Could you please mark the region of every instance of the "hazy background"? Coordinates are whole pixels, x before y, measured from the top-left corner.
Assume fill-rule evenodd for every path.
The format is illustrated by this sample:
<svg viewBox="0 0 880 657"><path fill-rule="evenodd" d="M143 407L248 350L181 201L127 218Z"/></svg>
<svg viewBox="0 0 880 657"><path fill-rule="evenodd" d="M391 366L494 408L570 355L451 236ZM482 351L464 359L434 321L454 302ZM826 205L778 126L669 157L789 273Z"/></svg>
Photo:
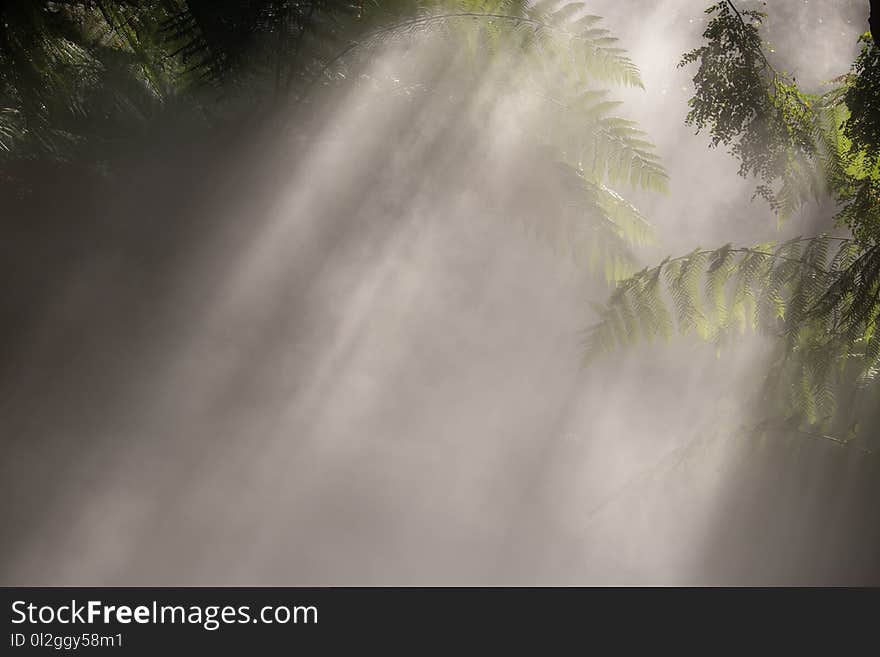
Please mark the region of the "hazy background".
<svg viewBox="0 0 880 657"><path fill-rule="evenodd" d="M181 142L172 136L149 154L132 154L131 173L113 198L100 198L70 180L59 180L37 210L3 217L8 237L2 245L4 338L0 355L0 430L2 437L0 575L4 584L119 585L879 583L876 458L802 438L760 443L736 437L750 423L743 406L760 385L765 345L755 338L718 360L711 349L681 340L613 355L587 370L580 368L581 332L593 319L588 301L605 298L606 286L528 230L529 218L558 214L550 176L520 140L526 126L540 122L541 109L497 97L497 69L517 62L488 62L480 82L466 88L451 72L455 57L431 43L415 50L390 47L377 58L368 77L381 85L408 69L433 82L430 93L399 83L395 93L375 93L368 82L336 95L304 119L321 126L316 139L279 141L264 133L212 145ZM736 178L737 162L683 125L691 86L688 71L675 68L682 52L700 43L705 2L600 2L591 2L641 69L648 89L617 94L654 140L672 177L670 196L637 196L662 242L641 252L646 263L700 246L778 238L775 219L759 200L749 205L753 184ZM849 69L867 18L867 2L767 2L775 48L803 84L818 84ZM824 216L793 219L783 234L808 233Z"/></svg>

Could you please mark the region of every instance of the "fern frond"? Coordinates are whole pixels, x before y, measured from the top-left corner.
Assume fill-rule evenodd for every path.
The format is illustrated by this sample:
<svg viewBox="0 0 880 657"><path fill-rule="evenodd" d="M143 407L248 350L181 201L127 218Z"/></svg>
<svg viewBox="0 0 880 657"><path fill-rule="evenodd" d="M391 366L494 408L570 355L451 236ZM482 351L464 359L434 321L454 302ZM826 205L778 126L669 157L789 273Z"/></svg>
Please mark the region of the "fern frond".
<svg viewBox="0 0 880 657"><path fill-rule="evenodd" d="M834 416L838 388L843 385L853 362L858 385L869 385L877 379L880 362L880 341L876 332L880 309L880 247L870 247L851 239L823 236L800 238L777 245L767 244L737 248L727 245L713 251L696 250L685 256L671 259L620 282L589 333L586 353L591 357L632 341L635 337L650 338L664 334L658 308L671 309L676 315L679 334L695 333L702 339L718 341L730 334L732 328L759 330L783 337L784 358L781 366L791 373L778 379L789 382L788 404L810 424L823 423ZM666 296L646 282L648 273L659 279L661 270L666 280ZM626 322L611 319L624 301L627 305ZM638 321L639 334L631 327ZM831 244L836 244L836 252L831 253Z"/></svg>

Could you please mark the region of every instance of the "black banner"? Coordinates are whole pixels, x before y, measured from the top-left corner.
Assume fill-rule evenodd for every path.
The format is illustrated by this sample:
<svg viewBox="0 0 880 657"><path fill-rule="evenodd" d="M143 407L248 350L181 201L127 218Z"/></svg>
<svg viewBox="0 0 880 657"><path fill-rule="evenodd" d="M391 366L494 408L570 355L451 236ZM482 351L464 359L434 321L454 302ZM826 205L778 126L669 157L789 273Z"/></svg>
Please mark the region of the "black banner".
<svg viewBox="0 0 880 657"><path fill-rule="evenodd" d="M376 652L421 652L430 648L469 652L479 646L490 649L536 647L553 653L586 650L608 643L618 650L694 647L711 649L738 644L743 648L764 647L771 636L790 648L795 642L806 642L816 649L824 638L835 651L873 628L880 597L877 590L740 589L424 588L9 588L2 590L5 622L4 655L57 651L93 654L205 654L209 651L242 652L310 649L325 653L351 648Z"/></svg>

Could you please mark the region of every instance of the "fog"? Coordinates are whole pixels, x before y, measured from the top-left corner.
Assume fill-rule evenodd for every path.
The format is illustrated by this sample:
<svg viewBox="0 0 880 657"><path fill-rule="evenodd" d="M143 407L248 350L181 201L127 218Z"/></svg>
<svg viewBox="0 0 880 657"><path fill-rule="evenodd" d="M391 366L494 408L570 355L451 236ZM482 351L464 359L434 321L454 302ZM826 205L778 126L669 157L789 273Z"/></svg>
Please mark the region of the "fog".
<svg viewBox="0 0 880 657"><path fill-rule="evenodd" d="M476 77L462 75L464 55L444 38L379 45L364 58L357 83L326 91L248 133L205 145L169 136L149 153L134 153L112 199L67 179L5 218L3 315L8 316L0 356L0 430L2 434L0 577L11 585L880 584L880 525L873 504L880 487L875 456L803 436L753 441L751 403L762 379L769 344L752 335L718 357L713 347L683 337L615 352L584 368L582 332L596 318L589 302L603 300L611 288L563 243L567 212L548 163L526 137L546 122L548 108L528 89L504 93L503 80L530 65L510 54L485 61ZM647 89L615 90L623 115L637 120L654 141L671 177L669 195L628 192L655 227L657 243L636 250L644 265L693 249L807 234L828 220L818 206L782 226L753 192L754 182L736 177L737 161L684 124L692 71L675 67L683 51L698 45L705 20L703 1L602 2L589 2L639 66ZM782 67L815 86L848 70L867 19L867 2L768 2L770 33Z"/></svg>

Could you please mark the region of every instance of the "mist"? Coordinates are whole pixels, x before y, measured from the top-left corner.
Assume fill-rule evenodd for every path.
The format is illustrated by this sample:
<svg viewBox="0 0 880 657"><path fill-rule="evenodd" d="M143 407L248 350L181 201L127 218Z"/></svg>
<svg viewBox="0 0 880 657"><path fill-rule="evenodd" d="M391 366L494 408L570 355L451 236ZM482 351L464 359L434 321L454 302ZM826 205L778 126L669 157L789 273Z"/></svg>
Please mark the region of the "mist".
<svg viewBox="0 0 880 657"><path fill-rule="evenodd" d="M770 344L763 336L746 336L723 353L686 337L635 346L583 366L583 333L611 288L586 260L565 246L567 208L550 160L528 139L554 116L532 89L504 92L508 76L528 73L529 62L508 52L481 62L478 75L464 75L466 55L446 38L377 45L361 61L357 81L323 91L235 135L190 141L171 131L147 152L131 152L112 197L74 177L52 180L36 198L9 199L3 212L3 338L0 350L0 518L0 575L7 585L529 585L880 584L880 526L874 504L880 485L875 456L804 436L755 441L747 435ZM746 244L804 234L827 222L827 208L812 207L781 226L729 154L684 124L693 71L676 67L682 53L700 43L706 3L680 0L632 3L589 2L640 68L646 89L614 89L622 115L638 121L656 145L669 174L669 194L633 193L658 238L636 252L642 266L703 246ZM768 2L769 28L782 67L816 88L849 69L867 22L867 2Z"/></svg>

